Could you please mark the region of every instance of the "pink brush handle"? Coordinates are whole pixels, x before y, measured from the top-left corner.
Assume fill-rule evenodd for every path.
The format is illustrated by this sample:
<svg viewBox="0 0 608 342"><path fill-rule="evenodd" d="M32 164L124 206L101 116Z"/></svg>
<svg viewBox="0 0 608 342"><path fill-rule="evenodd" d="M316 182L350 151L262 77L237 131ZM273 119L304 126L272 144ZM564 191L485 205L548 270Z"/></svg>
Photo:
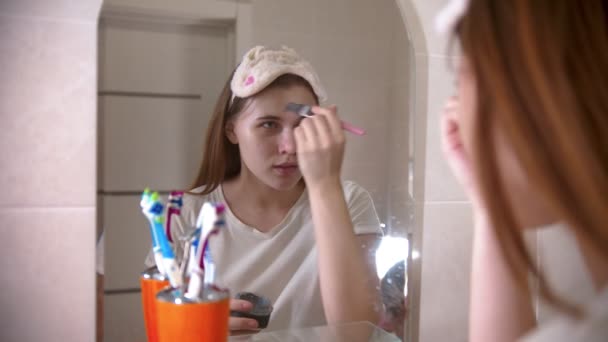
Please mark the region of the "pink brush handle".
<svg viewBox="0 0 608 342"><path fill-rule="evenodd" d="M343 129L356 135L363 136L361 135L365 135L365 130L349 123L344 121L341 121L341 125Z"/></svg>

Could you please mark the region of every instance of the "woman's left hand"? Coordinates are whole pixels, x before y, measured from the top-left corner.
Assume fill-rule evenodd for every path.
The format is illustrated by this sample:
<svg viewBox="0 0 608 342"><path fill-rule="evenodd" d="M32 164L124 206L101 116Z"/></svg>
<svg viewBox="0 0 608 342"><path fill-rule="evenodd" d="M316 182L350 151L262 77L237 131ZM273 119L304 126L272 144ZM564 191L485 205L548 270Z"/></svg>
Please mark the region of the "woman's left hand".
<svg viewBox="0 0 608 342"><path fill-rule="evenodd" d="M297 149L298 164L301 172L308 187L324 186L328 184L332 184L340 181L340 175L345 147L345 136L341 126L341 122L337 114L337 109L335 105L327 108L315 106L311 108L315 115L304 119L301 122L294 132Z"/></svg>
<svg viewBox="0 0 608 342"><path fill-rule="evenodd" d="M448 100L444 108L441 120L441 143L444 156L454 175L458 181L463 187L472 204L476 214L485 214L482 203L474 171L472 167L470 153L465 148L463 143L461 127L460 128L461 106L458 96L451 96Z"/></svg>

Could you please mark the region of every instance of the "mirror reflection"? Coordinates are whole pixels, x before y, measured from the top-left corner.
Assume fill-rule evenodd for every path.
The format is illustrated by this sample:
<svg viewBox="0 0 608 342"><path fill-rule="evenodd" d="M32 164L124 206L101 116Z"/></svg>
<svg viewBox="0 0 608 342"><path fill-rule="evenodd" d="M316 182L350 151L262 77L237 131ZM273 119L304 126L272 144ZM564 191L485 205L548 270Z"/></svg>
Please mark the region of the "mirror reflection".
<svg viewBox="0 0 608 342"><path fill-rule="evenodd" d="M265 331L328 325L338 322L368 321L403 340L407 334L407 291L409 248L408 199L410 83L412 59L403 22L395 1L320 1L298 2L271 0L236 3L208 0L206 16L189 14L189 8L137 6L116 0L105 2L99 26L99 223L105 242L105 264L98 268L103 273L104 341L145 340L140 279L143 268L155 266L151 235L140 205L142 189L149 187L159 191L165 204L171 190L186 190L180 214L171 219L175 255L179 262L186 253L183 242L193 232L202 204L208 201L225 204L225 228L211 239L209 248L216 271L214 282L236 293L248 292L269 299L273 309ZM234 315L229 324L232 334L259 332L259 321ZM232 312L249 312L247 301L231 300ZM365 130L365 136L341 129L349 124ZM224 14L224 6L238 6L236 18ZM309 110L300 112L288 104L307 105Z"/></svg>

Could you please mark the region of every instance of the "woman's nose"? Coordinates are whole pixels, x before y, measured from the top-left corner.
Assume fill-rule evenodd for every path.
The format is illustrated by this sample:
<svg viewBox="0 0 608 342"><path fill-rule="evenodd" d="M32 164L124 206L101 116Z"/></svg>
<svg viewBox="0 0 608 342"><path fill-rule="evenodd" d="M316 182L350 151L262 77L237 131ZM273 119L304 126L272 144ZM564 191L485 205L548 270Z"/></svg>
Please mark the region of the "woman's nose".
<svg viewBox="0 0 608 342"><path fill-rule="evenodd" d="M294 134L293 130L287 130L281 134L279 140L280 138L279 145L279 152L282 154L295 154L296 150L296 146Z"/></svg>

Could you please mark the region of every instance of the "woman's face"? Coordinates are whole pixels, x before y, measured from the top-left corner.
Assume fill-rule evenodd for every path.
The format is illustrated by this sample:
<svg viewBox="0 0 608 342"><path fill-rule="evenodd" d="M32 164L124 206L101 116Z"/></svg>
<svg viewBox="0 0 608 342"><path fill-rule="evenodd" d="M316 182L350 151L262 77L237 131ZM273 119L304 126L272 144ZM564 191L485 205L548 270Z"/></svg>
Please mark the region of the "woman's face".
<svg viewBox="0 0 608 342"><path fill-rule="evenodd" d="M517 159L504 132L500 127L496 127L491 135L494 140L496 161L502 177L502 182L506 190L507 199L511 204L518 222L525 228L532 228L547 225L556 221L555 217L545 205L543 200L535 190ZM461 58L458 70L458 92L459 104L458 119L462 142L466 152L470 157L473 150L474 140L474 125L477 115L508 115L507 112L477 114L477 85L473 70L466 58Z"/></svg>
<svg viewBox="0 0 608 342"><path fill-rule="evenodd" d="M226 135L231 142L239 145L242 167L242 172L249 172L260 181L268 186L277 190L289 190L296 186L302 177L297 164L296 147L294 137L294 130L303 118L294 113L284 111L289 102L311 105L316 105L314 96L309 89L303 86L295 85L287 88L274 87L263 91L252 98L245 107L226 127Z"/></svg>

